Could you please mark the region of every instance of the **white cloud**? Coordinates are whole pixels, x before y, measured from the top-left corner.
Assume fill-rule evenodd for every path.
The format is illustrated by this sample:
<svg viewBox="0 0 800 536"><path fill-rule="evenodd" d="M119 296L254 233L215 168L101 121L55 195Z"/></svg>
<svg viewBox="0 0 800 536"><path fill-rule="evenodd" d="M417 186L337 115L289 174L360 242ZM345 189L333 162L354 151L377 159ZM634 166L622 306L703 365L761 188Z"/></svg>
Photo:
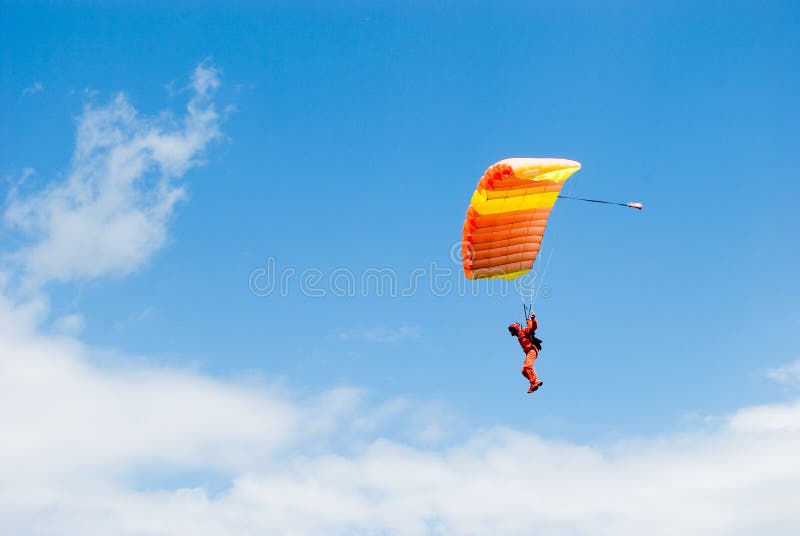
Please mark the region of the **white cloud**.
<svg viewBox="0 0 800 536"><path fill-rule="evenodd" d="M23 96L36 94L42 92L45 88L42 83L37 81L32 84L32 85L27 87L23 89L22 94Z"/></svg>
<svg viewBox="0 0 800 536"><path fill-rule="evenodd" d="M10 257L22 268L27 288L36 288L51 280L65 281L109 275L125 275L145 263L165 242L167 225L175 204L186 195L179 180L187 170L201 162L202 154L210 142L220 136L219 118L211 98L220 83L218 73L213 67L201 65L194 70L190 86L192 91L185 116L179 120L163 113L156 117L144 117L136 111L122 93L103 106L87 105L79 118L76 145L70 170L66 179L32 196L23 198L12 192L4 217L6 225L21 232L32 241Z"/></svg>
<svg viewBox="0 0 800 536"><path fill-rule="evenodd" d="M351 341L381 343L394 343L410 339L418 339L422 333L420 326L393 326L391 327L378 327L358 329L346 329L340 330L337 334L337 338L341 341Z"/></svg>
<svg viewBox="0 0 800 536"><path fill-rule="evenodd" d="M768 370L767 375L769 378L780 383L790 385L800 385L800 361L796 361L785 365Z"/></svg>
<svg viewBox="0 0 800 536"><path fill-rule="evenodd" d="M792 404L780 404L757 406L743 409L734 414L731 419L731 426L734 430L752 433L776 431L789 431L800 432L800 400Z"/></svg>
<svg viewBox="0 0 800 536"><path fill-rule="evenodd" d="M332 417L347 411L357 400L357 392L345 389L332 390L294 407L289 397L253 382L221 382L186 371L153 367L89 365L91 360L98 361L90 349L73 340L35 335L20 336L4 329L0 334L0 419L4 431L15 431L0 442L0 465L26 467L16 475L25 480L37 476L48 480L88 473L95 475L120 475L137 466L162 466L233 470L240 467L258 467L263 456L310 433L328 433ZM14 314L7 303L4 312ZM0 478L14 478L10 472Z"/></svg>

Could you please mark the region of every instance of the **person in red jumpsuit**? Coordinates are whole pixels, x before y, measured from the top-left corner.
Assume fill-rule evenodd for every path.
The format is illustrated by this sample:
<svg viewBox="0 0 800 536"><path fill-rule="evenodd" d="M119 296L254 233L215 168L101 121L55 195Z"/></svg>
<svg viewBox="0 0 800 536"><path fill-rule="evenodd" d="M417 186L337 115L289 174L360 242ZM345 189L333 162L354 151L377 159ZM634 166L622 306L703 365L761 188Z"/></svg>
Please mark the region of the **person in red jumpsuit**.
<svg viewBox="0 0 800 536"><path fill-rule="evenodd" d="M525 359L521 371L522 375L530 381L530 385L528 393L533 393L544 383L539 380L533 367L535 361L541 349L541 340L535 336L535 331L538 327L538 323L536 319L535 315L532 311L530 315L526 320L527 327L523 328L517 323L511 324L508 329L512 336L516 336L525 354Z"/></svg>

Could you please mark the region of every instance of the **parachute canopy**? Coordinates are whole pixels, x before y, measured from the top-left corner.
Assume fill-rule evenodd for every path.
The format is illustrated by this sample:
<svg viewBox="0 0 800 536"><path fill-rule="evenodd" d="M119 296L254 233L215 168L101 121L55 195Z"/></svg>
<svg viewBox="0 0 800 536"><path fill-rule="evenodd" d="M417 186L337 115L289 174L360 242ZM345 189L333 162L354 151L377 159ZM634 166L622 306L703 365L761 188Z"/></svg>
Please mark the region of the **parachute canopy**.
<svg viewBox="0 0 800 536"><path fill-rule="evenodd" d="M466 215L462 233L462 259L466 278L473 279L500 277L507 279L513 279L528 272L532 267L540 248L547 220L564 182L581 167L580 163L572 160L549 158L509 158L498 162L488 168L478 183Z"/></svg>

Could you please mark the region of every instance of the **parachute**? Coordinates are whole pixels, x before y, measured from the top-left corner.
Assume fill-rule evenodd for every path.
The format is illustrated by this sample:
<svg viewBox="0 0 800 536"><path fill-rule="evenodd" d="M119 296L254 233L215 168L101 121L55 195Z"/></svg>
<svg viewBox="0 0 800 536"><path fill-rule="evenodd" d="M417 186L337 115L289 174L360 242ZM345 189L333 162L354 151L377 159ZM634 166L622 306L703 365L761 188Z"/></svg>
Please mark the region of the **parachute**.
<svg viewBox="0 0 800 536"><path fill-rule="evenodd" d="M551 158L508 158L500 161L489 167L479 181L466 214L462 232L462 259L465 276L470 279L495 278L513 279L530 271L538 254L548 218L564 182L581 167L580 163L572 160Z"/></svg>

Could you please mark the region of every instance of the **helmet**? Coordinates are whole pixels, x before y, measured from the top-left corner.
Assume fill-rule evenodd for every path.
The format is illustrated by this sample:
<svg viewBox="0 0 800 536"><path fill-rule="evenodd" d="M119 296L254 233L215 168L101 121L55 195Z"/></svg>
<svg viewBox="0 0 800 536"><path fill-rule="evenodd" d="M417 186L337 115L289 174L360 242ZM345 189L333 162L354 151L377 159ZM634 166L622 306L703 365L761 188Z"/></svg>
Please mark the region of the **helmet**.
<svg viewBox="0 0 800 536"><path fill-rule="evenodd" d="M511 335L517 335L521 327L518 323L513 323L508 326L508 329Z"/></svg>

